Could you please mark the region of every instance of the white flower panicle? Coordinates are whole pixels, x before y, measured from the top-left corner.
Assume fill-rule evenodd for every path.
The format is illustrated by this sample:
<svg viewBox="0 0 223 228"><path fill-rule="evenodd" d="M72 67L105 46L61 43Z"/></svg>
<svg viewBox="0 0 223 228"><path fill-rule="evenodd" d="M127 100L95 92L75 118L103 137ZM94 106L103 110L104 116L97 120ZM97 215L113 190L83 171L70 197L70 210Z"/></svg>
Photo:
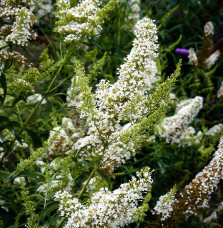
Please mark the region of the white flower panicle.
<svg viewBox="0 0 223 228"><path fill-rule="evenodd" d="M0 29L0 47L4 43L3 47L0 51L0 60L1 58L0 64L6 60L10 59L15 60L20 64L30 66L26 57L15 51L9 50L8 46L10 43L18 45L24 46L28 44L29 40L33 39L37 36L31 28L33 26L35 19L34 15L28 9L32 2L31 0L23 1L14 1L2 0L0 3L0 17L3 23L2 27Z"/></svg>
<svg viewBox="0 0 223 228"><path fill-rule="evenodd" d="M140 207L138 201L143 200L143 193L150 192L151 190L152 178L151 180L150 172L148 166L137 173L138 178L137 180L134 176L129 183L122 184L119 188L111 192L106 188L101 188L98 192L94 193L90 200L89 204L81 204L81 202L66 191L62 192L60 191L55 194L55 199L60 202L59 210L62 217L66 217L68 218L67 222L64 227L69 228L77 227L75 228L88 227L122 227L131 223L138 219L142 215L136 210Z"/></svg>
<svg viewBox="0 0 223 228"><path fill-rule="evenodd" d="M70 7L70 5L69 1L65 0L59 0L57 3L58 10L56 14L57 19L58 19L56 31L58 32L66 35L64 41L69 43L75 40L80 40L84 39L85 36L98 36L102 29L101 25L98 23L100 19L97 13L100 10L99 5L101 5L101 0L82 0L78 5L74 7Z"/></svg>
<svg viewBox="0 0 223 228"><path fill-rule="evenodd" d="M34 20L33 15L27 8L23 7L19 12L16 17L16 19L12 26L11 31L11 32L5 39L6 42L11 42L18 45L24 46L28 44L29 40L35 38L36 34L32 32L30 32L31 28L32 24L33 26Z"/></svg>
<svg viewBox="0 0 223 228"><path fill-rule="evenodd" d="M189 54L188 59L189 57L189 63L190 65L194 65L197 66L198 65L198 61L197 56L193 48L190 48L189 50Z"/></svg>
<svg viewBox="0 0 223 228"><path fill-rule="evenodd" d="M120 68L118 74L119 74L118 81L111 86L107 83L105 81L101 81L96 92L96 99L98 107L102 110L108 110L112 108L112 112L116 115L118 115L118 119L133 121L140 119L144 116L147 111L143 103L146 98L147 92L151 87L154 82L158 80L158 77L156 76L157 70L155 59L158 55L158 43L157 30L156 26L152 20L147 18L143 18L143 19L137 22L136 26L135 35L136 37L133 42L133 47L129 55L126 57L125 62ZM137 99L137 103L133 102ZM129 113L125 113L128 111L129 109Z"/></svg>
<svg viewBox="0 0 223 228"><path fill-rule="evenodd" d="M9 23L8 23L2 26L0 32L1 38L3 39L7 42L11 42L14 44L20 45L22 46L27 45L28 41L34 38L35 38L36 34L32 31L31 26L32 28L34 21L35 23L35 18L34 16L28 8L29 8L32 2L33 1L25 1L20 3L22 4L16 3L14 3L10 1L1 1L0 6L0 17L7 21L11 18L12 18L13 22L11 26Z"/></svg>
<svg viewBox="0 0 223 228"><path fill-rule="evenodd" d="M213 22L208 22L204 27L204 42L200 52L199 51L198 56L195 52L193 48L190 48L189 53L189 57L188 55L190 65L198 66L208 70L215 64L221 53L220 54L220 50L216 50L213 54L212 52L213 48L213 44L212 37L214 34L214 27L212 23ZM203 59L202 55L205 55L205 58ZM202 52L206 52L207 50L207 54ZM208 52L208 57L207 55ZM200 53L200 57L199 55Z"/></svg>
<svg viewBox="0 0 223 228"><path fill-rule="evenodd" d="M205 36L214 35L214 27L212 23L212 21L211 23L210 21L206 23L204 27L204 32Z"/></svg>
<svg viewBox="0 0 223 228"><path fill-rule="evenodd" d="M91 91L89 87L86 93L79 94L78 97L77 107L81 110L81 117L86 118L89 128L87 136L78 140L75 144L75 149L79 150L85 146L80 155L85 158L91 156L101 156L104 163L111 172L116 167L120 165L134 153L138 145L135 144L134 140L130 136L128 141L123 142L121 136L132 129L134 123L140 121L146 116L148 109L145 104L145 102L148 98L147 93L151 87L153 82L157 81L158 79L156 75L157 70L155 60L157 56L157 50L158 46L157 41L156 27L153 21L147 18L144 18L136 24L136 29L135 33L136 37L133 43L133 47L130 53L127 57L124 64L120 66L118 79L115 84L111 85L103 80L98 85L95 96L91 95ZM88 78L80 71L76 78L76 85L82 87L81 83L88 83ZM125 127L121 125L121 122L129 122ZM93 107L89 109L89 102L91 102ZM88 105L84 103L86 98ZM106 142L106 145L103 145L102 141Z"/></svg>
<svg viewBox="0 0 223 228"><path fill-rule="evenodd" d="M171 217L171 215L173 211L173 205L175 201L176 187L174 187L166 194L160 197L156 204L156 206L154 208L153 214L159 215L161 216L160 220L163 221Z"/></svg>
<svg viewBox="0 0 223 228"><path fill-rule="evenodd" d="M223 124L220 123L220 124L215 125L208 130L205 134L207 136L215 137L221 135L219 134L223 133Z"/></svg>
<svg viewBox="0 0 223 228"><path fill-rule="evenodd" d="M217 92L217 97L219 98L223 96L223 82L222 80L221 85L218 91Z"/></svg>
<svg viewBox="0 0 223 228"><path fill-rule="evenodd" d="M186 144L190 144L191 140L188 140L188 137L192 139L194 136L195 131L192 127L188 128L188 127L196 116L202 107L203 103L203 98L199 96L195 97L195 98L182 101L177 105L175 115L174 115L170 117L166 117L158 127L158 133L161 137L165 138L167 143L178 143L182 145ZM197 136L198 136L202 135L199 132ZM195 140L196 144L199 142Z"/></svg>
<svg viewBox="0 0 223 228"><path fill-rule="evenodd" d="M217 211L219 211L223 210L223 201L221 202L220 202L218 206Z"/></svg>
<svg viewBox="0 0 223 228"><path fill-rule="evenodd" d="M197 212L198 208L203 207L207 207L212 193L216 190L221 179L223 179L223 139L222 137L218 146L218 150L214 153L213 158L207 166L199 173L196 176L189 185L186 186L184 190L181 194L179 199L176 202L175 209L180 208L181 208L183 204L184 212L185 213L189 215L192 214L197 214Z"/></svg>
<svg viewBox="0 0 223 228"><path fill-rule="evenodd" d="M216 62L220 55L220 50L217 50L207 58L204 62L204 63L206 67L206 69L210 69Z"/></svg>

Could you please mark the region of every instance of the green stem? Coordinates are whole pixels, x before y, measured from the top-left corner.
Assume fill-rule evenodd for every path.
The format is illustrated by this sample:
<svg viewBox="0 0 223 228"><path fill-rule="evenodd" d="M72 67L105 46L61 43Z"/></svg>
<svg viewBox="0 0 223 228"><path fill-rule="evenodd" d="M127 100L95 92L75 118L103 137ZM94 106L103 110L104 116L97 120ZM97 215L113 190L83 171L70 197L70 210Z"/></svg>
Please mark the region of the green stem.
<svg viewBox="0 0 223 228"><path fill-rule="evenodd" d="M92 171L90 175L87 180L87 181L84 186L79 195L78 194L78 199L81 197L88 185L91 179L98 168L99 167L95 167Z"/></svg>
<svg viewBox="0 0 223 228"><path fill-rule="evenodd" d="M70 47L69 49L64 59L64 60L60 66L60 67L57 72L50 84L47 90L42 97L42 98L35 107L33 111L26 120L24 124L25 127L26 125L30 119L37 110L40 105L47 95L51 89L53 85L61 70L69 56L70 51ZM20 129L20 133L21 131L23 129Z"/></svg>

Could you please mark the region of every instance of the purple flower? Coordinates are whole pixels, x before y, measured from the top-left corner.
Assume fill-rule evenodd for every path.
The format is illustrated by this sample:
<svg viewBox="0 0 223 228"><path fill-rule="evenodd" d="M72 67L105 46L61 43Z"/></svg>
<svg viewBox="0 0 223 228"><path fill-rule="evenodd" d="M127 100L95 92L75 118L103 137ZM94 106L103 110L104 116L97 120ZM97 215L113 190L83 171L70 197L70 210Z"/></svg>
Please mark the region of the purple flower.
<svg viewBox="0 0 223 228"><path fill-rule="evenodd" d="M141 10L138 10L139 15L141 12Z"/></svg>
<svg viewBox="0 0 223 228"><path fill-rule="evenodd" d="M213 99L209 101L211 102L209 103L214 104L215 102L215 100Z"/></svg>
<svg viewBox="0 0 223 228"><path fill-rule="evenodd" d="M189 50L188 49L184 49L178 48L174 51L178 54L184 55L188 56L189 54Z"/></svg>
<svg viewBox="0 0 223 228"><path fill-rule="evenodd" d="M200 119L198 118L195 119L196 122L200 122Z"/></svg>

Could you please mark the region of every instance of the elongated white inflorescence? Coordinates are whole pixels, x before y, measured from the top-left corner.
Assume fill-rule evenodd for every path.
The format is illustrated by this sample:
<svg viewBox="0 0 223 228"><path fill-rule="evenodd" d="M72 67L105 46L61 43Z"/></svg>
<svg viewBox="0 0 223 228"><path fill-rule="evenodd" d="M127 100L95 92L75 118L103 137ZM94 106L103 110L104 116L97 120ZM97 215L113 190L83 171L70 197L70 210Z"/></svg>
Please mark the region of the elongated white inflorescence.
<svg viewBox="0 0 223 228"><path fill-rule="evenodd" d="M156 204L156 206L154 208L153 214L159 215L161 216L160 220L163 221L170 217L173 211L173 205L175 201L175 197L176 189L175 187L172 189L166 194L160 197Z"/></svg>
<svg viewBox="0 0 223 228"><path fill-rule="evenodd" d="M222 133L223 133L223 124L221 123L216 125L215 125L208 130L205 134L207 136L215 137L218 136Z"/></svg>
<svg viewBox="0 0 223 228"><path fill-rule="evenodd" d="M94 193L90 200L89 204L81 204L79 200L73 197L72 195L65 191L63 192L59 191L55 196L56 200L60 202L59 210L62 216L64 216L68 218L66 225L64 227L69 228L74 227L78 228L85 227L122 227L131 223L138 219L142 215L138 211L139 205L138 201L143 199L143 193L149 192L151 188L152 181L148 166L137 173L137 180L134 176L128 183L123 184L117 189L111 192L106 188L101 188L98 192Z"/></svg>
<svg viewBox="0 0 223 228"><path fill-rule="evenodd" d="M12 1L2 0L0 3L0 17L3 24L0 28L0 48L1 46L0 55L0 65L4 64L4 60L5 61L9 59L12 60L16 60L19 64L31 66L29 65L27 58L16 51L9 50L9 44L15 44L21 46L27 46L29 41L35 38L36 34L31 28L35 22L35 18L29 9L29 5L33 2L29 0L25 1Z"/></svg>
<svg viewBox="0 0 223 228"><path fill-rule="evenodd" d="M214 35L214 27L212 23L212 21L211 23L210 21L206 23L204 27L204 32L205 36L212 35Z"/></svg>
<svg viewBox="0 0 223 228"><path fill-rule="evenodd" d="M83 156L88 156L89 150L91 152L91 156L103 156L103 163L107 163L107 166L113 167L118 166L126 160L130 158L131 154L135 152L136 146L133 140L129 139L127 144L121 141L120 137L127 129L131 129L132 123L140 120L145 117L148 110L145 104L145 100L147 99L147 92L151 87L153 83L157 80L156 74L157 70L155 60L157 56L157 42L156 27L152 20L145 18L137 23L135 33L136 37L133 43L133 47L130 53L127 57L124 64L120 67L118 80L115 84L111 85L103 80L99 84L96 91L95 98L91 98L95 105L94 111L86 109L81 97L78 106L81 110L81 116L87 118L88 124L89 126L88 135L84 138L79 139L75 145L76 150L79 150L85 146L87 146L85 150L83 150ZM121 121L130 121L127 125L123 126L119 125ZM78 75L77 80L79 81L83 80L83 76ZM108 145L103 145L101 141L106 141ZM91 151L92 146L96 149Z"/></svg>
<svg viewBox="0 0 223 228"><path fill-rule="evenodd" d="M198 61L197 56L193 48L190 48L189 53L188 60L189 58L189 63L190 65L194 65L197 66L198 65Z"/></svg>
<svg viewBox="0 0 223 228"><path fill-rule="evenodd" d="M96 96L97 106L102 110L108 110L112 108L113 113L118 116L118 119L133 121L140 119L144 116L147 111L144 106L143 103L147 94L147 92L151 87L154 82L158 80L158 77L156 76L157 70L155 59L158 55L158 43L157 30L156 26L152 20L145 17L136 24L136 29L135 33L136 37L133 43L133 47L129 55L126 57L125 62L120 68L118 72L119 76L117 82L111 86L107 83L105 81L101 81L96 92ZM135 112L131 109L134 107L131 107L134 101L137 97L142 101L134 105Z"/></svg>
<svg viewBox="0 0 223 228"><path fill-rule="evenodd" d="M102 160L101 165L106 167L110 173L114 168L125 162L135 151L138 147L134 138L128 136L122 137L130 132L133 125L144 118L149 110L145 103L148 98L147 92L158 79L156 75L157 70L155 60L158 54L157 51L158 47L157 40L157 31L156 26L152 20L145 18L136 24L135 39L133 42L133 47L130 53L125 60L125 63L120 68L118 73L119 75L117 82L112 85L102 80L97 87L95 95L91 95L91 90L88 86L89 80L85 75L83 66L76 62L76 69L81 69L76 71L76 78L72 80L72 84L68 92L67 102L69 106L76 106L80 112L80 117L87 119L88 131L86 136L77 140L71 150L82 151L79 155L83 159L101 156ZM58 138L58 142L63 141L60 145L70 145L69 140L64 136L63 138L59 132ZM53 145L50 149L50 154L57 153L59 152ZM58 143L52 143L58 146ZM65 134L61 132L63 136Z"/></svg>
<svg viewBox="0 0 223 228"><path fill-rule="evenodd" d="M188 128L188 127L196 116L202 107L203 103L203 98L198 96L194 98L182 101L177 105L175 115L174 115L170 117L166 117L163 121L158 127L158 132L161 137L165 138L167 143L178 143L183 145L186 144L190 144L188 138L188 137L192 137L193 138L195 131L192 127Z"/></svg>
<svg viewBox="0 0 223 228"><path fill-rule="evenodd" d="M201 207L207 207L212 193L216 190L221 179L223 179L223 138L219 141L218 150L214 153L213 158L207 166L199 173L196 176L191 182L190 184L186 186L184 190L181 194L179 198L176 202L175 209L180 209L184 204L183 209L184 207L184 213L189 214L187 215L193 214L197 215L197 210Z"/></svg>
<svg viewBox="0 0 223 228"><path fill-rule="evenodd" d="M220 50L217 50L207 58L204 63L205 64L207 69L210 69L216 62L220 55Z"/></svg>

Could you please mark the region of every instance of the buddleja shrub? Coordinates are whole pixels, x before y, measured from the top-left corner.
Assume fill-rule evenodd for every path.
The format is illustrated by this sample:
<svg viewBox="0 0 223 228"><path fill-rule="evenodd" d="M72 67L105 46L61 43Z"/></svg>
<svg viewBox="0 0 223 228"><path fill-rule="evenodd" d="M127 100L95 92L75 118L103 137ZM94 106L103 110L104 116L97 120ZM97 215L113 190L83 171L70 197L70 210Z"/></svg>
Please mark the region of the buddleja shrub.
<svg viewBox="0 0 223 228"><path fill-rule="evenodd" d="M210 132L217 131L216 136L220 139L221 125L209 130L209 134L195 129L192 125L194 119L202 108L203 100L201 96L180 100L170 91L180 73L181 61L177 64L175 72L163 81L161 77L160 63L165 54L158 55L158 39L155 21L140 15L140 5L138 1L129 3L112 0L105 3L98 0L84 0L78 3L66 0L58 0L56 4L54 34L51 41L47 36L48 47L43 51L36 63L27 57L25 46L33 39L42 39L32 30L35 22L40 24L41 18L53 11L52 1L17 1L5 0L0 3L1 30L0 51L1 87L0 137L1 177L0 220L2 226L53 227L123 227L133 223L139 225L148 222L147 215L152 216L152 226L170 226L182 223L188 216L198 213L201 207L207 206L211 195L216 189L223 175L222 141L209 164L181 191L176 184L169 192L160 197L153 209L149 208L149 201L154 199L151 193L153 186L153 171L148 165L139 166L131 160L144 146L155 148L160 141L162 145L171 144L175 148L196 147L213 135ZM134 37L131 50L117 69L117 74L107 76L107 72L115 73L105 67L111 62L111 53L102 52L101 47L107 42L106 37L110 34L103 34L103 24L114 19L111 15L117 15L118 10L126 13L117 20L124 24L120 27L132 35L125 38ZM116 181L117 172L128 161L135 167L135 174L126 181ZM106 78L110 78L114 83L109 82ZM168 112L168 117L164 116Z"/></svg>

